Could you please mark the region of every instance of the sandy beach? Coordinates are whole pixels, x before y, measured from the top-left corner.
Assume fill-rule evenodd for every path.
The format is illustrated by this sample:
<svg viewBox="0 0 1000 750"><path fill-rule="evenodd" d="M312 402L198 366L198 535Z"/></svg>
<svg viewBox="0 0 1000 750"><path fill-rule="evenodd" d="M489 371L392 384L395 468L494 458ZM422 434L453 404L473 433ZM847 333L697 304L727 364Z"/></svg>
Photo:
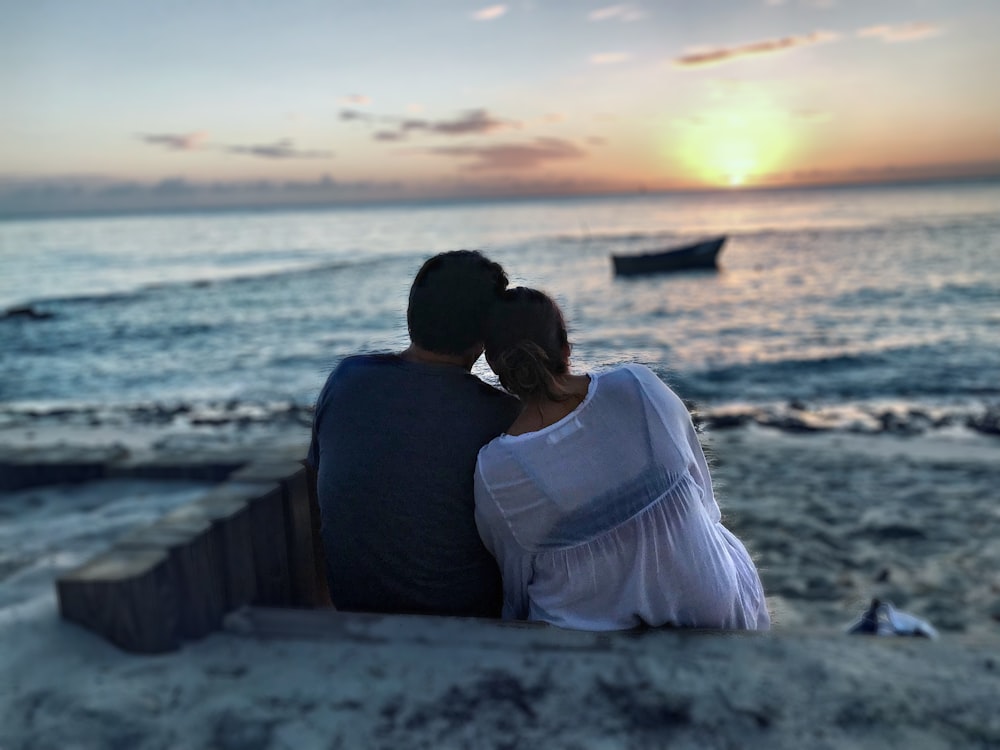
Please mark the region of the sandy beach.
<svg viewBox="0 0 1000 750"><path fill-rule="evenodd" d="M991 532L1000 517L997 495L1000 446L989 436L906 438L835 433L793 435L755 426L704 434L726 523L744 540L759 564L775 624L772 633L757 637L667 632L604 636L458 620L333 614L328 626L290 638L232 616L226 630L161 658L129 655L58 616L53 580L126 531L204 493L207 482L118 479L8 491L0 497L0 624L0 748L353 747L526 747L659 747L669 736L672 747L993 747L1000 739L992 698L1000 689L1000 543ZM27 435L11 427L2 433L7 456L129 452L136 460L160 459L209 441L210 433L114 435L81 445L74 429L49 428ZM847 636L844 630L876 595L936 626L939 640ZM213 438L219 453L300 452L307 433L289 425L286 429Z"/></svg>

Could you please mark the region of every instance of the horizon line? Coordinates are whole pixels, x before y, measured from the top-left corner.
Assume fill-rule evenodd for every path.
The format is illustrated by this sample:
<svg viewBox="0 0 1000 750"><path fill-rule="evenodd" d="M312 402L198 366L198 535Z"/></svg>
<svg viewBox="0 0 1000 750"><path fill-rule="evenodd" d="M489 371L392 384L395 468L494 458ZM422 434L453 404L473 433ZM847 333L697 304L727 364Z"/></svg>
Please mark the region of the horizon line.
<svg viewBox="0 0 1000 750"><path fill-rule="evenodd" d="M418 206L453 205L489 203L627 198L679 195L732 195L746 193L789 192L834 189L850 189L928 186L946 184L967 184L1000 182L1000 171L993 173L948 176L900 178L881 180L846 179L796 184L767 184L732 186L714 186L649 189L641 186L633 189L605 190L590 192L552 191L423 197L367 198L328 198L305 200L247 202L228 204L181 204L176 205L66 209L13 210L8 213L0 203L0 221L26 221L75 218L106 218L140 216L258 212L302 211Z"/></svg>

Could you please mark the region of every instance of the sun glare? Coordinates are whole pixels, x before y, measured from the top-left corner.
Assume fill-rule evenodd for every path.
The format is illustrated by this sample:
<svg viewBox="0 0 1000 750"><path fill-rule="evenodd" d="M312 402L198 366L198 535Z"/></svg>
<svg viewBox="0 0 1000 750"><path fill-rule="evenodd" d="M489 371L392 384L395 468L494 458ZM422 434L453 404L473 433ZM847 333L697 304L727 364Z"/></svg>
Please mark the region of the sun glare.
<svg viewBox="0 0 1000 750"><path fill-rule="evenodd" d="M665 149L681 162L685 171L692 180L708 186L735 188L754 185L764 176L783 167L793 137L784 118L771 109L751 109L742 112L719 111L678 122L680 133Z"/></svg>

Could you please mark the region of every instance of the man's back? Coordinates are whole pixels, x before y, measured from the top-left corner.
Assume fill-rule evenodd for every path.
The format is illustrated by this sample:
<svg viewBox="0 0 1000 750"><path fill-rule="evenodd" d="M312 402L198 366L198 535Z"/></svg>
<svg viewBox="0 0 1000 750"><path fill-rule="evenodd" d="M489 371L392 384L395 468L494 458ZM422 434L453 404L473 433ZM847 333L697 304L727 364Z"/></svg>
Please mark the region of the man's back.
<svg viewBox="0 0 1000 750"><path fill-rule="evenodd" d="M337 608L351 610L498 616L502 597L498 567L481 542L474 522L473 476L478 449L508 427L519 411L518 402L456 366L410 362L397 355L371 355L346 358L328 380L318 400L309 460L316 472L330 595Z"/></svg>

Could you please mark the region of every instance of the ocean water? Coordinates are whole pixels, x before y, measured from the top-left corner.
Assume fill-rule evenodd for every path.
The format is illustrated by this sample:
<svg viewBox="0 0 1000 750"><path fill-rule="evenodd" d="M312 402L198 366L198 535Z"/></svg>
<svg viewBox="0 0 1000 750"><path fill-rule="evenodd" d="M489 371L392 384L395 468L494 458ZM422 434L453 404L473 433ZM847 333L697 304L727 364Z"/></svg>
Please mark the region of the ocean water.
<svg viewBox="0 0 1000 750"><path fill-rule="evenodd" d="M559 299L569 320L575 370L602 368L627 360L648 364L705 414L744 413L841 429L884 429L890 412L923 429L949 429L1000 408L1000 183L994 182L363 207L0 221L0 311L28 306L41 317L0 317L0 422L54 414L84 414L94 423L106 418L167 419L198 412L263 420L307 414L328 372L348 353L401 349L406 343L405 304L410 281L424 259L439 251L476 247L505 266L513 283L541 287ZM610 253L638 252L718 234L728 235L718 270L618 280L612 273ZM482 361L475 372L492 379Z"/></svg>

